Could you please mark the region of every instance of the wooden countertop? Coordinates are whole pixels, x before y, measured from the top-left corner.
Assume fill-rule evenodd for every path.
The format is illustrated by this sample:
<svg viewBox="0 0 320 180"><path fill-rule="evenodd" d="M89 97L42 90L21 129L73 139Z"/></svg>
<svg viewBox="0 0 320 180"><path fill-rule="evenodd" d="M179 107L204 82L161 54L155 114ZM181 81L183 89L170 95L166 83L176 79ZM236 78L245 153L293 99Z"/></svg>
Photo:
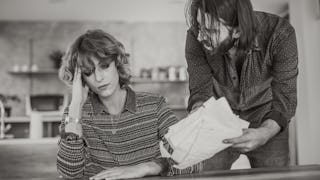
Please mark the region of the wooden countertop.
<svg viewBox="0 0 320 180"><path fill-rule="evenodd" d="M206 172L199 174L184 176L168 178L165 179L201 179L224 180L235 180L233 179L242 180L296 180L300 179L307 180L320 180L320 165L308 165L306 166L295 166L279 168L260 168L248 169L236 170L222 171L218 171Z"/></svg>
<svg viewBox="0 0 320 180"><path fill-rule="evenodd" d="M57 137L50 138L52 137L48 138L35 139L23 138L19 138L5 139L1 139L0 142L0 148L5 145L19 145L21 146L30 144L33 145L42 145L40 144L47 145L52 145L57 146L57 145L59 138Z"/></svg>
<svg viewBox="0 0 320 180"><path fill-rule="evenodd" d="M42 122L60 122L62 117L63 112L55 111L53 112L40 112L38 113L42 115ZM29 123L31 118L29 117L31 116L14 116L10 117L5 117L4 120L7 123ZM183 110L186 112L187 107L184 105L174 104L176 105L169 105L169 107L173 110Z"/></svg>
<svg viewBox="0 0 320 180"><path fill-rule="evenodd" d="M42 122L60 122L62 117L62 113L58 112L54 112L52 113L49 112L45 113L38 113L42 115ZM31 116L11 116L13 117L8 117L4 118L4 121L7 123L29 123L31 118L29 117Z"/></svg>
<svg viewBox="0 0 320 180"><path fill-rule="evenodd" d="M48 139L34 140L22 139L0 140L0 179L11 180L61 180L56 170L56 162L57 144L58 138L46 138ZM141 178L144 180L169 179L173 180L176 179L195 179L202 180L206 179L219 180L291 180L320 180L320 165L305 165L303 166L295 166L279 168L261 168L223 171L218 171L204 172L200 174L196 174L170 177L153 177Z"/></svg>

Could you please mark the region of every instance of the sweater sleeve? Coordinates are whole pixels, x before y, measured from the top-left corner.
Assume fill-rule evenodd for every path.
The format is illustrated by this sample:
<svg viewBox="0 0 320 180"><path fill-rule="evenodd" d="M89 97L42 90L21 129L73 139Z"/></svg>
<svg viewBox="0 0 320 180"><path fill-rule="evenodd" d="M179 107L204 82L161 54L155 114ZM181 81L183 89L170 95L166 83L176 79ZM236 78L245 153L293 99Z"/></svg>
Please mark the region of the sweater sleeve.
<svg viewBox="0 0 320 180"><path fill-rule="evenodd" d="M161 97L157 113L158 117L158 119L159 125L158 123L159 131L159 138L164 140L165 143L166 141L164 137L165 135L168 131L169 127L173 125L178 122L177 118L168 106L166 102L165 103L165 98ZM163 169L165 169L161 173L162 176L169 176L185 174L197 173L201 171L203 166L202 163L199 163L184 169L178 169L173 167L174 163L174 161L170 159L165 159L165 161L163 160L157 162L162 162Z"/></svg>
<svg viewBox="0 0 320 180"><path fill-rule="evenodd" d="M60 174L65 178L80 178L83 176L85 157L85 147L83 139L81 138L77 140L67 140L64 138L60 138L59 143L58 141L57 163L57 169ZM61 137L63 137L63 133L65 133L65 119L68 114L68 108L66 108L64 112L60 126L60 133Z"/></svg>
<svg viewBox="0 0 320 180"><path fill-rule="evenodd" d="M272 84L272 95L273 93L272 107L271 111L264 116L263 120L271 119L276 121L283 131L287 126L288 122L294 115L296 110L297 102L297 88L298 62L297 46L295 33L294 28L285 21L280 27L273 37L272 56L273 54L272 67L272 76L273 80L271 86Z"/></svg>

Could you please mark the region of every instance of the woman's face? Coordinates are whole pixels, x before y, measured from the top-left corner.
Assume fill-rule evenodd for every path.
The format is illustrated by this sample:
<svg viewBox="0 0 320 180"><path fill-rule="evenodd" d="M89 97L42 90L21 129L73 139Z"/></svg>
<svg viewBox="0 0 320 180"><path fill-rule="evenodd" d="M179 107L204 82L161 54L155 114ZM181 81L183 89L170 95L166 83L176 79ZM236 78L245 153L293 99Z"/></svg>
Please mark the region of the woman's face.
<svg viewBox="0 0 320 180"><path fill-rule="evenodd" d="M205 13L204 12L204 17L202 20L201 15L201 11L202 10L198 9L197 18L197 22L203 26L199 27L199 31L197 39L207 50L212 51L215 53L228 50L232 47L233 43L232 36L231 30L232 32L232 28L228 26L223 23L222 19L221 22L214 22L213 26L212 24L211 26L211 19L209 14Z"/></svg>
<svg viewBox="0 0 320 180"><path fill-rule="evenodd" d="M94 64L94 68L92 72L88 73L82 72L84 80L91 90L97 94L101 97L108 97L112 95L117 91L120 90L119 77L118 71L115 65L115 61L108 62L104 61L100 61L94 57L90 58Z"/></svg>

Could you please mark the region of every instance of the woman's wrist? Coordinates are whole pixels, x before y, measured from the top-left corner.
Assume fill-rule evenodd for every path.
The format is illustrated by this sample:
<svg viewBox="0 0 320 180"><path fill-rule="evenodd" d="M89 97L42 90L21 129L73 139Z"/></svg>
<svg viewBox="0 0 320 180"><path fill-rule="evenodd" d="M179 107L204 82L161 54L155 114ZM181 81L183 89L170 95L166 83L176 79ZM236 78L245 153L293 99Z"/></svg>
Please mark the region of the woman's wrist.
<svg viewBox="0 0 320 180"><path fill-rule="evenodd" d="M74 118L70 116L66 116L65 121L65 133L73 133L79 136L80 138L82 135L82 127L80 123L78 122L81 121L77 118Z"/></svg>
<svg viewBox="0 0 320 180"><path fill-rule="evenodd" d="M75 103L71 102L69 108L69 116L72 118L76 119L76 118L80 119L81 118L81 114L82 106L80 103Z"/></svg>
<svg viewBox="0 0 320 180"><path fill-rule="evenodd" d="M79 136L80 137L82 137L82 127L80 123L72 122L65 125L65 133L73 133Z"/></svg>

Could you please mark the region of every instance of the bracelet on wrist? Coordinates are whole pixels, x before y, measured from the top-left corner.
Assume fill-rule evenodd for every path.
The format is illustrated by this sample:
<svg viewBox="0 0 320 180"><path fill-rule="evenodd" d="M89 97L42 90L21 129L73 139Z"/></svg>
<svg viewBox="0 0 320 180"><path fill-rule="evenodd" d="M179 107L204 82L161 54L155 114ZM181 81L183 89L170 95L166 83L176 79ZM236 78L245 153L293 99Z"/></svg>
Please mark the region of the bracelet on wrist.
<svg viewBox="0 0 320 180"><path fill-rule="evenodd" d="M62 134L61 138L66 140L69 141L75 141L80 139L79 135L78 135L74 133L68 132L66 132Z"/></svg>
<svg viewBox="0 0 320 180"><path fill-rule="evenodd" d="M73 118L69 116L66 116L65 120L65 124L72 123L70 122L78 123L79 122L79 118Z"/></svg>

